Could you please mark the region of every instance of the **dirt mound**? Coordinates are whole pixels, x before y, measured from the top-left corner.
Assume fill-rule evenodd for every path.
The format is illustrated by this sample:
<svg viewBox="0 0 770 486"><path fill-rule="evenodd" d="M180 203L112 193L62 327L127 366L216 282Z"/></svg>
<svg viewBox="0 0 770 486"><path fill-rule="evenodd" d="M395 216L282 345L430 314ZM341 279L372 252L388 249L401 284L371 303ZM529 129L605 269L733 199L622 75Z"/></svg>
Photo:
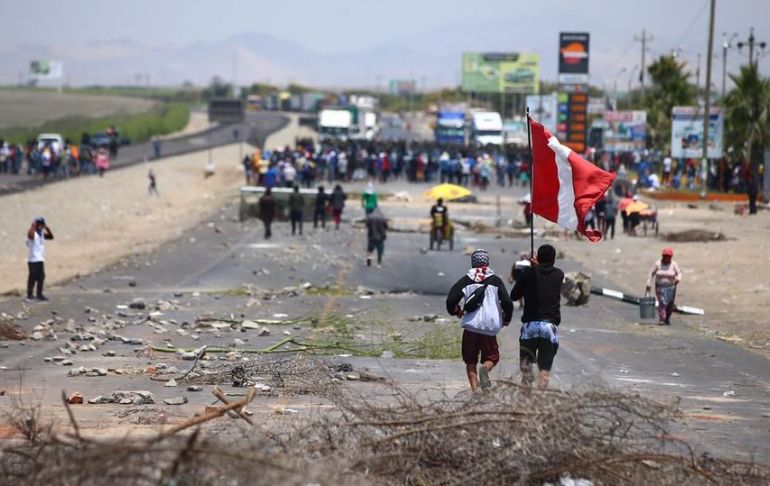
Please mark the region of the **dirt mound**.
<svg viewBox="0 0 770 486"><path fill-rule="evenodd" d="M700 242L725 241L728 239L724 234L718 231L705 230L701 229L693 229L684 231L664 234L661 238L665 241L678 242Z"/></svg>

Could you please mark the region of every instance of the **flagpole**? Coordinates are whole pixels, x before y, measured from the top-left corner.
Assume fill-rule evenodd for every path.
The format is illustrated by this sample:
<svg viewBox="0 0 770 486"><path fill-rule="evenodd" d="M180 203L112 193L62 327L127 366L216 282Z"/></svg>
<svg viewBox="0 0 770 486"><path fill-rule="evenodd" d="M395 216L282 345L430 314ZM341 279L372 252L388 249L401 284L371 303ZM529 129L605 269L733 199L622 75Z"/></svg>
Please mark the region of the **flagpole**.
<svg viewBox="0 0 770 486"><path fill-rule="evenodd" d="M526 110L527 126L528 146L530 161L529 167L530 215L530 235L531 251L530 256L534 258L534 226L533 197L533 174L534 160L531 139L531 125L530 110L527 105Z"/></svg>

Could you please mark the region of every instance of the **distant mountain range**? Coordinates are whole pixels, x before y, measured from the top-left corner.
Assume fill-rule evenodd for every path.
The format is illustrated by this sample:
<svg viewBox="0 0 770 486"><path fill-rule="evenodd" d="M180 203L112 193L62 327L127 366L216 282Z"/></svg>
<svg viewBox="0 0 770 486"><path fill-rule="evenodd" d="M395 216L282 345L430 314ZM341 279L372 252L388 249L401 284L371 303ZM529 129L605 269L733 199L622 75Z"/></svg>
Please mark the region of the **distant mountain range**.
<svg viewBox="0 0 770 486"><path fill-rule="evenodd" d="M176 85L189 81L197 85L205 85L216 75L230 82L234 76L240 86L260 81L278 84L293 82L321 87L379 87L385 90L390 79L414 79L427 88L458 85L460 78L462 51L535 51L541 54L542 80L555 81L558 50L558 28L554 25L538 25L507 19L451 25L400 38L393 42L372 48L356 50L355 39L351 39L351 51L325 54L293 41L259 33L243 33L214 42L197 42L184 46L153 46L126 39L101 40L78 46L68 45L46 46L29 44L0 46L0 84L14 84L24 79L31 59L55 59L64 61L65 81L73 86L131 84ZM615 78L621 66L631 67L636 60L636 50L622 49L623 44L633 47L632 32L605 33L604 38L593 36L591 40L591 67L594 85ZM621 89L625 86L627 74L619 82ZM623 43L616 42L622 35Z"/></svg>

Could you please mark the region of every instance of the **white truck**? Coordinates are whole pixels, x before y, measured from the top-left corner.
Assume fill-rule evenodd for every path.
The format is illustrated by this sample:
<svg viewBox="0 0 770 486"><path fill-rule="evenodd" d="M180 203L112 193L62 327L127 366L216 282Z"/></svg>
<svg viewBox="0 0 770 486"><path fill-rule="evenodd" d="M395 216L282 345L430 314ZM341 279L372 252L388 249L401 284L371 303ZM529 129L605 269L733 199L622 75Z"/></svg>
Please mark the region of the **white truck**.
<svg viewBox="0 0 770 486"><path fill-rule="evenodd" d="M351 136L352 116L351 112L345 109L325 109L320 111L319 116L318 125L319 137L321 141L328 140L346 140Z"/></svg>
<svg viewBox="0 0 770 486"><path fill-rule="evenodd" d="M500 114L496 112L476 112L471 114L471 131L470 136L471 142L478 146L482 146L493 145L502 146L504 142L503 137L503 122Z"/></svg>

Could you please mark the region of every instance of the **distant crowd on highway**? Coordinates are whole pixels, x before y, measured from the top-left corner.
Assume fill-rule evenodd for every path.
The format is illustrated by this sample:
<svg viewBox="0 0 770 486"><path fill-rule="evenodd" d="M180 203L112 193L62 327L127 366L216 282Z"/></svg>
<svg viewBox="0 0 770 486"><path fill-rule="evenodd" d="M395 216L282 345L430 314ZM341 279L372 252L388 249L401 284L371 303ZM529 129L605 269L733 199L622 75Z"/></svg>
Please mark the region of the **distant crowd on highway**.
<svg viewBox="0 0 770 486"><path fill-rule="evenodd" d="M55 134L42 135L36 139L28 140L26 144L16 144L8 141L0 140L0 173L16 175L24 174L37 175L44 179L55 178L66 178L77 175L86 174L96 174L103 175L110 167L110 162L118 153L117 133L111 127L106 133L103 140L92 140L91 136L84 133L79 144L66 140Z"/></svg>
<svg viewBox="0 0 770 486"><path fill-rule="evenodd" d="M466 186L475 186L485 190L491 183L501 187L528 184L529 164L524 149L512 146L503 149L496 147L479 148L440 146L434 143L425 143L346 141L325 142L317 144L310 140L298 140L295 148L286 147L282 149L259 151L245 157L242 162L248 184L270 187L290 187L294 185L309 187L322 182L375 181L385 183L396 180L417 183L451 183Z"/></svg>

